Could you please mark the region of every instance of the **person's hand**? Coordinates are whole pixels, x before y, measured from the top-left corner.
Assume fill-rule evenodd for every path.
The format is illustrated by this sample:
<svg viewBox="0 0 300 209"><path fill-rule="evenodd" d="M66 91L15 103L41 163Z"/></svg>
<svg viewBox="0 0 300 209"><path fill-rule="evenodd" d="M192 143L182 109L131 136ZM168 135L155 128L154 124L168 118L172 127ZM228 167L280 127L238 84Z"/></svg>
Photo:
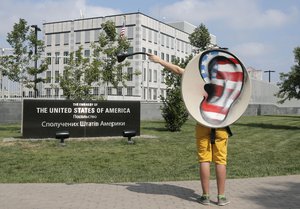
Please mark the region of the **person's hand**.
<svg viewBox="0 0 300 209"><path fill-rule="evenodd" d="M148 57L150 61L157 63L159 63L161 59L159 59L161 58L156 55L152 54L148 54Z"/></svg>

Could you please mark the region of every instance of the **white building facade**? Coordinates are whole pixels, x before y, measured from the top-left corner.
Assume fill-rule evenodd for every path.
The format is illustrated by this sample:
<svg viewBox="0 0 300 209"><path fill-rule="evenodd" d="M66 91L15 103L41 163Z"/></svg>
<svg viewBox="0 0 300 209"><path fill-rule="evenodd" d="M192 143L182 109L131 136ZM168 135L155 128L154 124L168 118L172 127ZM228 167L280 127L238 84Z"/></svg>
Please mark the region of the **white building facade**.
<svg viewBox="0 0 300 209"><path fill-rule="evenodd" d="M101 24L109 20L115 22L117 32L120 33L125 20L125 35L131 44L130 52L146 52L158 55L163 59L170 62L175 58L185 59L188 55L192 54L193 47L190 45L188 37L195 27L187 22L178 23L172 25L164 23L139 12L108 16L56 22L44 23L43 27L45 46L45 56L51 58L51 62L48 69L44 75L48 82L43 84L40 89L43 96L50 98L63 98L63 93L59 86L59 75L62 75L68 57L71 51L76 51L81 45L83 48L83 55L87 57L91 55L90 46L92 42L97 42L101 29ZM159 101L160 95L165 95L165 91L166 87L164 81L163 68L158 64L148 61L146 55L136 55L126 59L130 62L130 66L122 70L130 74L137 71L140 75L132 75L132 78L126 83L126 87L120 86L116 89L111 86L94 86L91 93L100 97L104 96L105 92L108 100L128 100ZM216 42L216 38L213 36L212 40Z"/></svg>

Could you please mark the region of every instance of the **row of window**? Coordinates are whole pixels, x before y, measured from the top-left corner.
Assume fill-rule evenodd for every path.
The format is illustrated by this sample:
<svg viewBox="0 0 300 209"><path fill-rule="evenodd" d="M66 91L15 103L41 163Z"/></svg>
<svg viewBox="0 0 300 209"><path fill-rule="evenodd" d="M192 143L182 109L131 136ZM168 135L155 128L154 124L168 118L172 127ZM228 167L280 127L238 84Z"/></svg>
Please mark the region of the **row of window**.
<svg viewBox="0 0 300 209"><path fill-rule="evenodd" d="M186 41L181 40L166 34L164 34L146 27L142 27L142 39L151 43L158 44L159 42L161 46L175 50L175 46L178 52L187 53L185 54L191 53L192 49L191 45ZM96 42L98 41L99 35L101 33L101 29L92 29L94 30L76 31L74 32L75 40L75 44L80 44ZM51 46L55 43L55 46L66 45L70 45L70 40L71 32L63 32L65 33L46 34L46 42L47 46ZM135 26L126 27L126 38L130 40L134 38L134 32ZM120 34L121 28L117 28L117 32ZM60 39L63 38L63 40Z"/></svg>

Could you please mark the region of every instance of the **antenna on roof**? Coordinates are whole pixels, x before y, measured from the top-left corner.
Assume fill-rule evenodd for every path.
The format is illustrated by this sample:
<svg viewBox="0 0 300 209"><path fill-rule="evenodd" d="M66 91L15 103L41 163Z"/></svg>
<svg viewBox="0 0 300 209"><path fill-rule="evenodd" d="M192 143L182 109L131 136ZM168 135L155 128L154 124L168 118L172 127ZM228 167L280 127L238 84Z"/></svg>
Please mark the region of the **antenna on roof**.
<svg viewBox="0 0 300 209"><path fill-rule="evenodd" d="M81 9L80 10L80 18L83 19L84 17L84 15Z"/></svg>

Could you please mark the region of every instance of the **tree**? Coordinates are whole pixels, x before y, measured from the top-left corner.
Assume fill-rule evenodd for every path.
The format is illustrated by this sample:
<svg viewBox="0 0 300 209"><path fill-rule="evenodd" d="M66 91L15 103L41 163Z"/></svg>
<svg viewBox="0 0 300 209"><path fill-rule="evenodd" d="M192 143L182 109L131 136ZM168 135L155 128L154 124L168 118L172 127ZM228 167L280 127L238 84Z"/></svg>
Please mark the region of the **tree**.
<svg viewBox="0 0 300 209"><path fill-rule="evenodd" d="M186 109L183 101L181 95L181 76L170 72L168 70L164 69L165 77L165 82L167 87L166 90L166 97L165 99L162 95L161 98L163 105L161 109L162 111L162 115L166 123L165 125L168 130L173 132L176 131L180 131L182 126L187 120L189 115ZM188 56L186 60L180 63L179 59L174 60L174 64L178 65L183 68L184 68L192 57L192 55Z"/></svg>
<svg viewBox="0 0 300 209"><path fill-rule="evenodd" d="M189 35L189 38L191 45L199 49L202 51L208 48L211 42L211 39L210 34L208 30L205 25L201 23L194 31L194 32Z"/></svg>
<svg viewBox="0 0 300 209"><path fill-rule="evenodd" d="M28 88L33 88L35 92L35 95L37 95L37 83L43 82L45 81L41 77L37 77L38 75L47 70L48 65L46 59L42 59L40 65L36 68L33 63L41 59L41 56L44 50L44 46L43 42L36 37L35 31L31 30L27 23L25 19L19 19L19 22L14 24L13 29L7 36L7 41L13 49L13 54L1 57L0 63L0 67L2 72L4 76L8 76L9 79L13 81L23 83ZM37 50L36 54L32 53L35 51L35 46Z"/></svg>
<svg viewBox="0 0 300 209"><path fill-rule="evenodd" d="M107 94L107 88L109 84L116 88L121 84L122 86L126 86L126 83L131 75L123 71L123 67L127 67L131 64L127 62L117 63L117 55L124 52L128 51L130 47L130 43L125 37L121 37L116 31L115 23L111 21L107 21L101 25L104 31L99 35L99 43L92 45L96 53L95 56L102 60L101 70L100 75L100 85L104 85L106 86L105 90L105 94ZM134 73L137 74L139 73Z"/></svg>
<svg viewBox="0 0 300 209"><path fill-rule="evenodd" d="M107 21L101 25L103 30L100 34L97 43L92 43L90 48L92 56L88 58L82 57L82 46L77 51L70 53L69 60L64 70L64 74L60 78L60 85L67 99L73 99L84 100L95 99L90 93L90 91L94 85L105 85L105 94L107 94L107 86L111 83L113 87L117 87L121 84L124 86L129 77L128 73L122 71L124 67L129 66L129 62L117 63L117 54L128 50L130 45L128 40L119 36L119 35L116 31L115 23L111 21Z"/></svg>
<svg viewBox="0 0 300 209"><path fill-rule="evenodd" d="M296 47L293 52L294 52L295 60L295 65L291 67L291 71L287 73L280 73L280 82L278 82L279 90L280 91L275 94L279 99L280 97L279 103L283 103L287 100L289 100L293 98L298 99L300 99L300 47Z"/></svg>
<svg viewBox="0 0 300 209"><path fill-rule="evenodd" d="M83 48L79 46L79 49L75 52L71 52L68 61L67 65L66 65L62 76L60 76L60 86L64 92L64 96L68 99L77 100L88 100L93 99L93 96L89 93L92 88L92 83L97 81L99 77L99 70L94 68L95 64L90 64L89 58L83 57L82 52Z"/></svg>

